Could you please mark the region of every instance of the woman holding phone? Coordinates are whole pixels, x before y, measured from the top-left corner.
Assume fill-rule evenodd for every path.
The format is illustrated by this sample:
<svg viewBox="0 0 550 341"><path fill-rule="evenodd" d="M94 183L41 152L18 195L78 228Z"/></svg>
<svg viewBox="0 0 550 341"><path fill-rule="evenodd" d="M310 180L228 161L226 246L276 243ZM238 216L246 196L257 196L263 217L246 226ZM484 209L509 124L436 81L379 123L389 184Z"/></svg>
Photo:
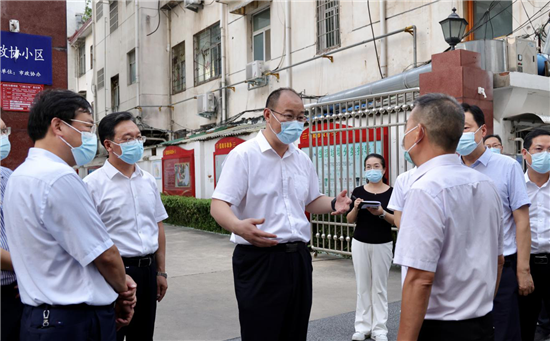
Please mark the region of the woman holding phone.
<svg viewBox="0 0 550 341"><path fill-rule="evenodd" d="M393 240L391 228L394 223L393 212L387 209L388 204L393 188L386 184L386 180L384 176L386 172L386 163L383 156L372 153L366 157L364 163L367 181L365 185L355 188L352 194L353 203L350 211L347 215L347 222L356 224L352 242L352 254L357 286L357 303L355 321L355 331L351 340L364 340L370 336L377 341L387 341L387 328L386 324L388 317L387 288L387 282L392 259L392 252Z"/></svg>

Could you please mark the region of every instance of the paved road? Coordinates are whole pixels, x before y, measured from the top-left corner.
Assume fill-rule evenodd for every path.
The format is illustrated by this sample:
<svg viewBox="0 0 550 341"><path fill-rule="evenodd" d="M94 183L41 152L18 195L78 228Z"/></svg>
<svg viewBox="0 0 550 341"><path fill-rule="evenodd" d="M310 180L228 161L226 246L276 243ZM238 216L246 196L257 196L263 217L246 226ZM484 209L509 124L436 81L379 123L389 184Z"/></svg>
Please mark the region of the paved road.
<svg viewBox="0 0 550 341"><path fill-rule="evenodd" d="M187 228L166 225L167 241L167 271L169 275L169 286L166 298L158 305L155 340L226 340L239 338L238 310L234 292L231 263L231 257L234 247L228 236L209 233ZM328 341L350 340L353 333L353 325L356 294L354 274L351 260L327 255L319 255L313 262L313 304L308 339ZM392 268L389 279L388 294L390 303L390 320L388 324L390 340L394 339L397 330L400 293L400 269Z"/></svg>

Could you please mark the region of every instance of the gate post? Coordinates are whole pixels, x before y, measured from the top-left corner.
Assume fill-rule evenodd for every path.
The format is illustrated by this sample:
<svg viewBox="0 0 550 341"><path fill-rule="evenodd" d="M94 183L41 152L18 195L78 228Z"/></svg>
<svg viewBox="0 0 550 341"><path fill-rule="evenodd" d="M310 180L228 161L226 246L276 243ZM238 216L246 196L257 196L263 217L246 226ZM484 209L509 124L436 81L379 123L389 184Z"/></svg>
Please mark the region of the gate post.
<svg viewBox="0 0 550 341"><path fill-rule="evenodd" d="M437 92L447 94L456 98L458 102L463 102L480 107L484 114L489 135L493 133L493 72L486 71L481 68L481 55L476 52L458 49L438 54L432 55L432 72L420 74L420 95ZM486 97L478 92L479 87L483 88L485 93Z"/></svg>

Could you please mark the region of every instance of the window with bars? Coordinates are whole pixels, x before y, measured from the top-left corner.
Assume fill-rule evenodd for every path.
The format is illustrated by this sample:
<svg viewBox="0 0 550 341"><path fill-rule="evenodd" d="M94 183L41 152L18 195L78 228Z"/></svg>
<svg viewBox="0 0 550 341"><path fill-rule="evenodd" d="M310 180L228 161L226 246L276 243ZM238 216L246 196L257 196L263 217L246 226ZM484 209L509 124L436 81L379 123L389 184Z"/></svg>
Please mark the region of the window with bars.
<svg viewBox="0 0 550 341"><path fill-rule="evenodd" d="M112 112L117 112L119 109L120 100L119 95L119 77L120 76L116 75L115 76L111 78L111 108Z"/></svg>
<svg viewBox="0 0 550 341"><path fill-rule="evenodd" d="M90 69L94 70L93 69L93 45L91 45L90 48Z"/></svg>
<svg viewBox="0 0 550 341"><path fill-rule="evenodd" d="M172 48L172 94L175 94L184 91L186 87L186 79L185 56L185 42L182 42Z"/></svg>
<svg viewBox="0 0 550 341"><path fill-rule="evenodd" d="M96 21L97 21L102 17L103 13L103 5L102 0L98 0L96 3Z"/></svg>
<svg viewBox="0 0 550 341"><path fill-rule="evenodd" d="M254 60L267 61L271 59L270 22L270 9L268 9L256 14L252 17L253 35L253 56Z"/></svg>
<svg viewBox="0 0 550 341"><path fill-rule="evenodd" d="M85 46L83 43L78 49L78 55L79 59L78 68L78 77L79 77L85 74L86 70L86 60L85 55L86 51Z"/></svg>
<svg viewBox="0 0 550 341"><path fill-rule="evenodd" d="M128 84L132 84L136 82L137 78L136 61L135 49L131 51L130 51L127 56L128 60Z"/></svg>
<svg viewBox="0 0 550 341"><path fill-rule="evenodd" d="M340 36L339 13L339 0L317 0L317 52L320 53L324 52L329 49L340 46Z"/></svg>
<svg viewBox="0 0 550 341"><path fill-rule="evenodd" d="M220 76L221 68L221 46L220 27L219 22L214 25L194 35L194 80L195 86L207 82Z"/></svg>
<svg viewBox="0 0 550 341"><path fill-rule="evenodd" d="M97 83L98 89L100 89L104 87L105 80L104 77L104 68L101 68L97 73Z"/></svg>
<svg viewBox="0 0 550 341"><path fill-rule="evenodd" d="M111 0L109 4L110 18L110 33L113 33L118 27L118 1L116 0Z"/></svg>

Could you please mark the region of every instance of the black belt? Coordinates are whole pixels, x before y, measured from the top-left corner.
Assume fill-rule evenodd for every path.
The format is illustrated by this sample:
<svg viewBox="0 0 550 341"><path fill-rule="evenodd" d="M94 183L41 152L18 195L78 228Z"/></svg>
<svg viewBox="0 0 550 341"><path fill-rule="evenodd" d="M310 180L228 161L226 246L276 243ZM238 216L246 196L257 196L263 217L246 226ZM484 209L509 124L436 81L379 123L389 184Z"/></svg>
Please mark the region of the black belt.
<svg viewBox="0 0 550 341"><path fill-rule="evenodd" d="M547 265L549 262L550 255L547 253L543 253L541 254L531 254L530 257L530 262L535 265Z"/></svg>
<svg viewBox="0 0 550 341"><path fill-rule="evenodd" d="M122 257L123 262L125 266L144 267L148 267L152 265L154 259L154 255L150 255L135 257L128 258L126 257Z"/></svg>
<svg viewBox="0 0 550 341"><path fill-rule="evenodd" d="M283 252L292 253L297 252L301 249L307 249L306 243L302 242L291 242L289 243L283 243L270 247L258 247L251 245L237 245L237 247L242 248L246 250L261 252Z"/></svg>

